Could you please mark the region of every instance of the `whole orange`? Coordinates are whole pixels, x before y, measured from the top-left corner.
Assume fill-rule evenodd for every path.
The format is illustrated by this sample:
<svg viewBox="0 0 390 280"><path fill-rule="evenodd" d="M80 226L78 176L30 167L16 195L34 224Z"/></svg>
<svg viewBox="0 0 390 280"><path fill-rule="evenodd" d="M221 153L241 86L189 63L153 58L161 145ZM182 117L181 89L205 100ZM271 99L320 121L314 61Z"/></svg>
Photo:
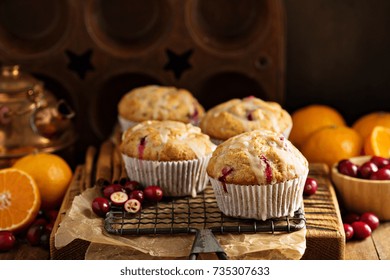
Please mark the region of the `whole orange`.
<svg viewBox="0 0 390 280"><path fill-rule="evenodd" d="M327 105L314 104L303 107L292 113L293 126L290 134L289 139L297 148L300 148L310 134L323 127L329 126L330 125L343 126L347 125L342 115L335 109Z"/></svg>
<svg viewBox="0 0 390 280"><path fill-rule="evenodd" d="M302 154L306 157L309 162L326 163L330 169L333 164L343 159L345 159L360 155L363 145L363 141L360 135L352 128L345 126L327 126L329 127L324 127L311 134L303 144L301 150Z"/></svg>
<svg viewBox="0 0 390 280"><path fill-rule="evenodd" d="M353 123L352 128L354 129L365 139L370 135L375 126L381 126L390 128L390 112L380 111L376 111L378 112L374 112L364 115L358 119Z"/></svg>
<svg viewBox="0 0 390 280"><path fill-rule="evenodd" d="M72 170L65 160L58 155L46 153L29 154L21 158L14 163L13 167L26 172L32 177L38 186L41 198L41 209L51 209L58 208L60 205L71 180L72 176Z"/></svg>

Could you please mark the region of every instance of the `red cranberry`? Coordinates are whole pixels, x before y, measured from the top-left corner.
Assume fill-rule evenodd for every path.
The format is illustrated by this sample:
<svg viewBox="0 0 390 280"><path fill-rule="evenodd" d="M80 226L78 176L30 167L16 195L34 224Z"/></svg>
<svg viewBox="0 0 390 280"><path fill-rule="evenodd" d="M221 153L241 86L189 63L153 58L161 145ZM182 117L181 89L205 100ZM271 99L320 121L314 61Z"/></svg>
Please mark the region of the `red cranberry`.
<svg viewBox="0 0 390 280"><path fill-rule="evenodd" d="M106 213L108 213L110 209L110 204L108 199L104 197L98 197L94 199L92 203L92 209L95 214L101 217L105 217L106 215Z"/></svg>
<svg viewBox="0 0 390 280"><path fill-rule="evenodd" d="M372 162L369 161L362 164L362 165L358 167L358 177L361 178L365 179L369 179L372 174L378 171L378 167Z"/></svg>
<svg viewBox="0 0 390 280"><path fill-rule="evenodd" d="M385 168L381 168L376 172L372 174L371 173L370 179L373 180L390 180L390 169Z"/></svg>
<svg viewBox="0 0 390 280"><path fill-rule="evenodd" d="M249 112L247 115L247 120L252 121L253 121L253 117L252 112Z"/></svg>
<svg viewBox="0 0 390 280"><path fill-rule="evenodd" d="M343 218L343 222L348 224L352 224L353 222L358 221L360 220L360 216L358 214L354 213L350 213L346 214Z"/></svg>
<svg viewBox="0 0 390 280"><path fill-rule="evenodd" d="M351 240L353 238L354 232L353 228L350 224L344 223L343 225L346 238L346 241Z"/></svg>
<svg viewBox="0 0 390 280"><path fill-rule="evenodd" d="M35 220L34 220L32 224L31 223L31 227L33 225L40 225L45 226L49 223L48 222L45 218L39 218Z"/></svg>
<svg viewBox="0 0 390 280"><path fill-rule="evenodd" d="M33 246L37 246L40 245L41 241L41 237L45 230L45 227L41 225L33 225L28 229L26 237L29 244Z"/></svg>
<svg viewBox="0 0 390 280"><path fill-rule="evenodd" d="M111 194L110 199L111 203L116 206L123 206L123 205L129 198L126 192L118 191Z"/></svg>
<svg viewBox="0 0 390 280"><path fill-rule="evenodd" d="M346 159L342 160L338 163L337 168L339 172L340 173L349 176L353 177L357 177L358 166L350 161L350 160L349 160Z"/></svg>
<svg viewBox="0 0 390 280"><path fill-rule="evenodd" d="M269 184L271 183L273 178L272 169L268 159L263 155L260 156L260 157L263 162L265 163L266 167L264 171L265 176L267 184Z"/></svg>
<svg viewBox="0 0 390 280"><path fill-rule="evenodd" d="M226 177L232 173L234 169L230 167L226 167L228 166L224 167L223 168L221 172L222 174L218 179L223 185L224 192L227 193L226 181Z"/></svg>
<svg viewBox="0 0 390 280"><path fill-rule="evenodd" d="M59 212L57 211L59 210L52 209L51 210L45 211L45 216L49 223L54 223L56 220Z"/></svg>
<svg viewBox="0 0 390 280"><path fill-rule="evenodd" d="M379 219L374 213L370 212L365 212L367 213L363 213L360 218L360 221L365 222L367 224L368 224L372 231L373 231L378 227L380 223Z"/></svg>
<svg viewBox="0 0 390 280"><path fill-rule="evenodd" d="M372 231L369 225L364 222L360 221L355 221L357 222L353 222L352 225L354 232L354 237L359 240L364 239L370 236Z"/></svg>
<svg viewBox="0 0 390 280"><path fill-rule="evenodd" d="M390 164L388 164L382 167L384 169L390 169Z"/></svg>
<svg viewBox="0 0 390 280"><path fill-rule="evenodd" d="M11 231L0 231L0 252L8 251L12 249L15 245L16 241L16 238L15 237Z"/></svg>
<svg viewBox="0 0 390 280"><path fill-rule="evenodd" d="M40 241L39 245L46 249L49 249L50 247L50 237L51 231L50 231L45 228L43 231L43 232L40 237Z"/></svg>
<svg viewBox="0 0 390 280"><path fill-rule="evenodd" d="M377 165L378 168L381 168L385 166L390 164L390 160L386 158L378 156L371 156L373 157L369 160L372 162L376 165Z"/></svg>
<svg viewBox="0 0 390 280"><path fill-rule="evenodd" d="M138 149L139 159L143 159L143 156L147 141L146 143L146 136L141 138L139 143L138 145Z"/></svg>
<svg viewBox="0 0 390 280"><path fill-rule="evenodd" d="M152 186L147 186L144 190L144 197L148 200L153 202L157 202L162 200L161 199L163 198L163 190L158 186L150 185Z"/></svg>
<svg viewBox="0 0 390 280"><path fill-rule="evenodd" d="M126 193L130 194L133 191L138 189L142 189L142 185L139 182L135 181L128 181L124 184L123 189L124 189Z"/></svg>
<svg viewBox="0 0 390 280"><path fill-rule="evenodd" d="M103 192L103 196L107 198L110 198L111 194L118 191L122 191L122 186L119 184L112 184L110 185L109 185L105 187L104 186Z"/></svg>
<svg viewBox="0 0 390 280"><path fill-rule="evenodd" d="M135 199L139 201L141 204L144 200L144 194L142 190L135 190L131 192L129 196L129 199Z"/></svg>
<svg viewBox="0 0 390 280"><path fill-rule="evenodd" d="M316 193L317 189L318 189L318 185L317 181L313 178L308 177L305 182L303 194L306 196L310 196Z"/></svg>
<svg viewBox="0 0 390 280"><path fill-rule="evenodd" d="M126 201L124 205L124 210L129 213L136 213L140 211L141 209L141 202L136 199L130 199Z"/></svg>

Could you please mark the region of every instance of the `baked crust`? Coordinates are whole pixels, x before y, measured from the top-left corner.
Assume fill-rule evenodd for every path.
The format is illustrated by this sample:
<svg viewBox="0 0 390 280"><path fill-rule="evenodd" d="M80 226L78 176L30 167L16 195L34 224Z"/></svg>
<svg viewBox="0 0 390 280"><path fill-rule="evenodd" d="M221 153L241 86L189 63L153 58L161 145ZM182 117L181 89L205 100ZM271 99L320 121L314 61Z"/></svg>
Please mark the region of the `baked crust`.
<svg viewBox="0 0 390 280"><path fill-rule="evenodd" d="M241 133L259 129L264 129L273 131L280 133L288 134L292 126L292 119L288 112L281 107L278 103L265 101L252 96L241 99L233 99L218 105L208 110L200 122L200 126L203 132L216 139L225 140Z"/></svg>
<svg viewBox="0 0 390 280"><path fill-rule="evenodd" d="M197 125L202 117L204 116L205 110L188 90L172 87L153 85L136 88L127 93L123 96L118 104L118 112L121 117L127 120L135 122L139 122L147 120L171 120L180 121L186 123L191 123Z"/></svg>
<svg viewBox="0 0 390 280"><path fill-rule="evenodd" d="M296 147L292 145L290 141L280 134L275 133L271 131L263 131L258 130L247 132L233 137L220 144L213 153L208 165L207 170L208 175L213 178L229 184L246 185L256 185L273 184L297 178L302 175L306 175L308 171L308 163L306 159Z"/></svg>
<svg viewBox="0 0 390 280"><path fill-rule="evenodd" d="M199 159L212 154L216 146L210 140L209 136L201 132L200 128L192 125L176 121L145 121L125 131L122 136L122 142L120 146L121 152L127 156L145 160L160 161L175 161Z"/></svg>

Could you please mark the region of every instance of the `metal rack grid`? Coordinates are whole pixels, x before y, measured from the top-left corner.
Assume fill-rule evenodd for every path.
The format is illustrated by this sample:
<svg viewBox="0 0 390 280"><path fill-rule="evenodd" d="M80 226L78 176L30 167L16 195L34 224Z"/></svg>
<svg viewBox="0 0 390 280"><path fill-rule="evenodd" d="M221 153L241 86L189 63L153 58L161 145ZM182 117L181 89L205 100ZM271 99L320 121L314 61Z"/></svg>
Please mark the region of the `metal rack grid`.
<svg viewBox="0 0 390 280"><path fill-rule="evenodd" d="M195 198L189 197L178 198L167 200L151 205L145 205L141 212L135 214L127 213L118 208L113 208L106 216L104 227L108 233L122 235L139 235L162 234L178 234L195 233L200 230L207 229L214 233L232 233L285 232L290 232L297 231L305 227L306 221L302 209L296 211L294 217L289 217L277 218L264 221L249 219L242 219L229 217L225 215L219 210L212 187L208 186L205 190Z"/></svg>

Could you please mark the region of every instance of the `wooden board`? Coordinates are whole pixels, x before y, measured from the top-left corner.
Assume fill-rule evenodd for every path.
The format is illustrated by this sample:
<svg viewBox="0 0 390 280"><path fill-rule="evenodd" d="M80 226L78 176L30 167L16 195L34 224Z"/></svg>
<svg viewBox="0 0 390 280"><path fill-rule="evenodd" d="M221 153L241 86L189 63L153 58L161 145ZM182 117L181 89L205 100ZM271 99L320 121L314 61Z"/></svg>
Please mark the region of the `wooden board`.
<svg viewBox="0 0 390 280"><path fill-rule="evenodd" d="M311 164L309 177L310 176L318 180L319 188L316 194L310 197L304 198L304 209L306 217L307 233L307 248L302 259L344 259L345 251L345 238L342 226L338 203L333 187L329 180L327 167L323 164ZM92 186L85 186L86 177L92 176L94 179L90 180L90 184L108 181L119 180L122 168L115 155L117 151L115 144L110 140L106 140L102 145L97 156L96 164L91 160L91 156L87 156L86 161L90 164L94 164L93 168L83 165L77 167L74 178L65 198L61 208L59 217L55 225L51 239L51 259L82 259L88 247L89 242L78 239L75 240L64 248L57 250L54 246L54 238L55 232L67 210L71 205L74 196L80 193L86 187ZM85 174L85 170L94 170L93 174Z"/></svg>

